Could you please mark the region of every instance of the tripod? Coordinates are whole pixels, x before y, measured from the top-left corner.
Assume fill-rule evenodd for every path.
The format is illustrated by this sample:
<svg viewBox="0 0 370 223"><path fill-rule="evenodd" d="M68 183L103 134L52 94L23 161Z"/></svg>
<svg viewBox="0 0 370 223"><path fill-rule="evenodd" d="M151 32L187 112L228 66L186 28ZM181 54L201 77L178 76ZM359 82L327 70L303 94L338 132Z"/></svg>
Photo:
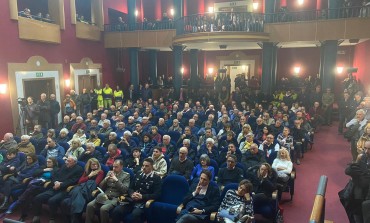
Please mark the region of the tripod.
<svg viewBox="0 0 370 223"><path fill-rule="evenodd" d="M16 135L22 135L27 134L27 128L25 116L25 105L19 104L19 108L18 121L16 131Z"/></svg>

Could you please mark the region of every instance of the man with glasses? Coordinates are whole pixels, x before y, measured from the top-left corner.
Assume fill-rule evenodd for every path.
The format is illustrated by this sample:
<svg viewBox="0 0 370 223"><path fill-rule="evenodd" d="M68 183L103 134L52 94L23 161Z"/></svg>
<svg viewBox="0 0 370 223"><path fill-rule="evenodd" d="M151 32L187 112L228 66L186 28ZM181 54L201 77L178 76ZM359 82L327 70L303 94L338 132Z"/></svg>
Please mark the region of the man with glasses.
<svg viewBox="0 0 370 223"><path fill-rule="evenodd" d="M265 158L267 162L271 165L272 165L273 161L277 156L277 153L280 149L280 145L274 140L274 136L272 134L268 134L265 141L262 142L259 147L259 150L262 150L264 153Z"/></svg>
<svg viewBox="0 0 370 223"><path fill-rule="evenodd" d="M170 166L169 173L170 174L182 175L183 176L188 180L190 179L191 173L194 167L194 165L192 161L187 158L188 153L188 149L185 147L181 147L179 151L179 156L173 159Z"/></svg>
<svg viewBox="0 0 370 223"><path fill-rule="evenodd" d="M122 201L132 200L129 204L124 205L115 207L112 213L112 223L120 223L124 216L128 215L130 212L132 215L132 223L139 223L144 222L144 218L145 212L144 208L145 204L148 200L155 200L159 198L161 193L161 179L154 171L153 167L154 161L150 158L145 158L143 164L142 171L135 175L135 180L132 184L132 188L129 189L127 197L120 196Z"/></svg>
<svg viewBox="0 0 370 223"><path fill-rule="evenodd" d="M225 187L224 186L230 183L238 183L244 178L244 174L242 169L238 167L236 167L237 159L238 158L234 155L231 154L227 156L226 165L226 167L219 170L217 182L221 190Z"/></svg>
<svg viewBox="0 0 370 223"><path fill-rule="evenodd" d="M109 223L109 211L117 206L118 202L118 197L123 194L127 194L129 189L130 181L130 176L127 172L123 171L123 160L115 160L113 164L113 170L108 172L106 176L103 180L98 186L105 192L98 195L97 198L92 201L87 205L86 210L86 218L85 222L88 223L94 222L93 221L95 213L95 210L99 210L100 216L100 223Z"/></svg>
<svg viewBox="0 0 370 223"><path fill-rule="evenodd" d="M49 223L54 223L58 208L61 202L65 199L68 194L67 190L66 192L67 187L71 186L76 184L78 180L82 175L84 170L81 166L77 165L77 157L70 155L66 160L64 165L57 171L52 175L51 181L50 185L46 191L36 196L33 200L32 205L33 203L33 208L35 215L32 222L35 223L40 223L40 217L43 203L47 202L49 206L50 219Z"/></svg>
<svg viewBox="0 0 370 223"><path fill-rule="evenodd" d="M54 138L49 138L51 137L47 138L47 144L43 150L41 151L40 155L44 156L47 159L51 157L63 159L64 155L65 155L65 151L63 147L56 143Z"/></svg>

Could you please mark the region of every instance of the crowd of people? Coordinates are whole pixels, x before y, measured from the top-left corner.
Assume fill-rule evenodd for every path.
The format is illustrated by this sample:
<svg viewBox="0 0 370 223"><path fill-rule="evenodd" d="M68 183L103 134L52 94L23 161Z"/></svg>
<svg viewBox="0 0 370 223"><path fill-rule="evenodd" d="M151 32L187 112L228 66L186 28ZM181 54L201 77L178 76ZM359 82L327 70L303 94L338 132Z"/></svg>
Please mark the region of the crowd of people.
<svg viewBox="0 0 370 223"><path fill-rule="evenodd" d="M202 102L190 96L181 101L170 97L153 98L149 84L145 84L140 94L132 89L124 92L118 87L113 91L107 83L104 88L92 89L89 94L86 88L79 96L72 90L61 104L55 100L55 95L50 95L50 100L43 93L36 104L30 96L24 108L26 113L25 123L30 127L30 132L18 138L11 133L6 133L0 145L0 150L3 154L0 169L3 175L10 173L13 177L0 181L1 192L4 196L0 209L10 213L16 208L21 209L21 221L27 217L32 203L33 222L40 222L43 203L47 203L52 211L48 214L52 223L56 220L58 207L63 210L68 221L81 222L83 213L86 206L85 222L93 222L95 211L100 210L100 222L119 222L127 214L132 213L134 222L143 222L145 218L144 205L146 201L160 197L162 180L170 175L181 175L189 182L191 190L184 201L185 208L178 217L177 222L202 222L209 219L210 212L219 211L218 222L243 222L256 213L269 220L276 217L271 204L273 192L289 181L294 165L300 165L305 152L314 145L314 135L322 125L331 125L334 94L327 88L323 94L320 86L309 80L301 92L293 91L286 80L286 86L271 96L253 97L248 101L243 97L230 97L225 100L215 98ZM355 123L359 131L367 122L365 109L367 101L363 98L355 79L350 75L344 83L343 99L338 99L340 117L344 117L338 132L342 134L345 122L348 130ZM356 133L362 141L353 139L356 153L366 154L368 131ZM230 190L220 204L220 192L231 183L239 184L238 190ZM15 188L22 189L23 193L9 209L11 191ZM230 81L226 78L218 81L217 91L228 91ZM95 197L90 194L98 185L102 193ZM59 124L54 118L60 111L65 115ZM27 186L21 182L28 177L34 178ZM117 198L123 194L128 194L126 203ZM135 177L131 179L123 167L131 170ZM66 190L70 185L76 185L78 189ZM247 199L245 195L255 193L252 199ZM365 159L355 156L355 163ZM51 180L50 187L41 185ZM47 162L40 163L40 156ZM111 169L107 174L102 169Z"/></svg>

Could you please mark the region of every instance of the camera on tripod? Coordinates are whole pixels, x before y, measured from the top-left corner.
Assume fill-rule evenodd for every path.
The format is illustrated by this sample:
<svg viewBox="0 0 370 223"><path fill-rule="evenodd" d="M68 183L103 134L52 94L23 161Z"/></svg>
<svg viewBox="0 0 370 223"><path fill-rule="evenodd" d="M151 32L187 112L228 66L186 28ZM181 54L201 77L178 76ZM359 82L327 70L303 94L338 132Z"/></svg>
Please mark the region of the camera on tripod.
<svg viewBox="0 0 370 223"><path fill-rule="evenodd" d="M17 102L21 107L25 107L27 104L27 99L25 98L19 98L18 97Z"/></svg>

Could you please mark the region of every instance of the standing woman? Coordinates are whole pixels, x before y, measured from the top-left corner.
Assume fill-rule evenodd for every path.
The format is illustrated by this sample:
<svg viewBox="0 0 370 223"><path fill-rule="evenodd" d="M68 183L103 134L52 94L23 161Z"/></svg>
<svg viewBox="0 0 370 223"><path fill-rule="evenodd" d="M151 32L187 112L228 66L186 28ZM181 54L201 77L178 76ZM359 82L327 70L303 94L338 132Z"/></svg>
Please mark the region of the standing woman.
<svg viewBox="0 0 370 223"><path fill-rule="evenodd" d="M78 182L78 186L75 186L69 193L69 197L63 200L61 205L64 212L71 216L71 222L74 223L81 222L81 217L85 207L87 203L93 200L92 193L97 187L104 178L104 173L99 162L96 158L92 158L87 161L85 166L85 170Z"/></svg>

